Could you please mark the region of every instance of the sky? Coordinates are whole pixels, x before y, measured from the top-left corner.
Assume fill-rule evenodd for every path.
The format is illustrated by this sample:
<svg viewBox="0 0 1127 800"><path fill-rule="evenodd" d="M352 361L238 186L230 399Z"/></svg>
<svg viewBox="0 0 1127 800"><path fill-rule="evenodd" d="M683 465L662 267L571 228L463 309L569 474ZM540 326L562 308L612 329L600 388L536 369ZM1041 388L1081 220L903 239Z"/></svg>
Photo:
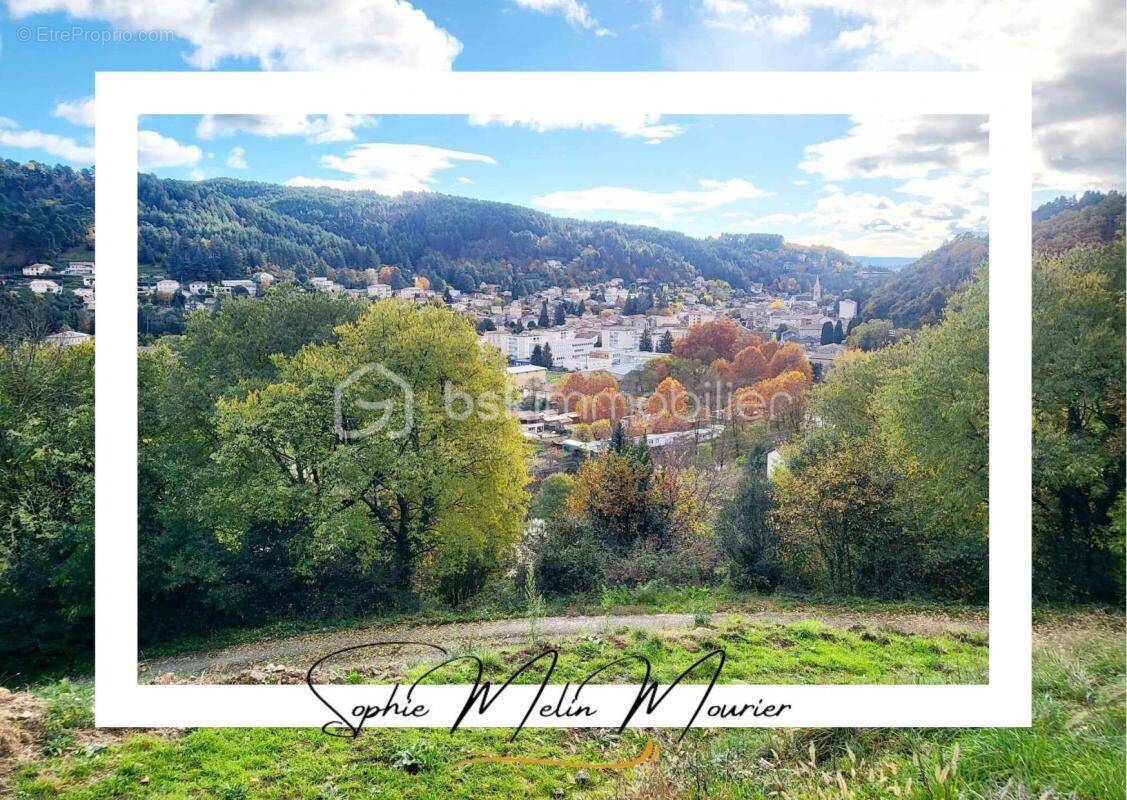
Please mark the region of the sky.
<svg viewBox="0 0 1127 800"><path fill-rule="evenodd" d="M492 0L162 0L7 0L0 21L0 157L88 166L93 162L92 93L95 70L289 70L400 67L437 70L978 69L1027 65L1034 75L1034 203L1088 189L1109 190L1124 187L1125 9L1121 0L897 0ZM148 118L142 121L141 166L162 176L194 180L221 176L387 192L436 191L517 203L560 215L647 223L697 234L777 232L794 241L835 245L856 256L915 256L963 230L983 230L986 222L985 131L981 117L732 117L374 118L358 116L336 118Z"/></svg>

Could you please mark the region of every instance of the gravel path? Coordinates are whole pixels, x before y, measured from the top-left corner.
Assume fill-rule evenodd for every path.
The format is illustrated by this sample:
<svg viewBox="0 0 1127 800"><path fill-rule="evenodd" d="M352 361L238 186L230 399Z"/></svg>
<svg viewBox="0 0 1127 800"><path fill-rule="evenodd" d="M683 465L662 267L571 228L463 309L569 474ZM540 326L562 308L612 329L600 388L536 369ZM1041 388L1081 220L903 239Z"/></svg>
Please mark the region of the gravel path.
<svg viewBox="0 0 1127 800"><path fill-rule="evenodd" d="M319 657L352 645L403 640L410 640L437 644L452 652L525 643L529 640L530 626L526 618L432 625L372 627L296 636L140 663L142 678L172 674L177 680L201 675L218 676L269 664L283 664L304 670ZM717 623L726 620L786 624L810 619L836 628L850 628L858 625L907 634L932 636L944 634L983 635L986 631L985 621L959 620L944 615L822 614L803 612L772 611L749 613L720 613L711 616ZM536 638L557 640L624 629L665 630L696 628L695 616L688 614L636 614L624 615L546 617L536 621ZM425 648L403 646L391 651L387 648L360 650L350 659L335 658L333 664L407 665L432 658L435 652Z"/></svg>

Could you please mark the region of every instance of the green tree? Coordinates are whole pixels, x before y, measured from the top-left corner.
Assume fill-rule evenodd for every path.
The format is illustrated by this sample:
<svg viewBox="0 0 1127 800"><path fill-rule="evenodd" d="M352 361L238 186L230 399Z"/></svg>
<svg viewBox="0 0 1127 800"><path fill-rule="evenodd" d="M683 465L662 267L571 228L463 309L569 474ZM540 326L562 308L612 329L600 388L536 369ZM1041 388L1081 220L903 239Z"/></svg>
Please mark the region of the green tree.
<svg viewBox="0 0 1127 800"><path fill-rule="evenodd" d="M319 551L345 549L364 561L388 562L395 590L412 591L423 558L442 560L452 553L463 559L468 549L499 554L518 537L527 504L524 444L515 418L486 408L507 396L502 356L477 346L473 327L461 316L437 307L415 307L390 301L375 304L354 323L339 328L339 341L307 347L291 358L278 359L280 379L244 397L220 400L218 407L219 448L215 457L228 478L212 489L216 528L223 537L238 540L259 520L298 520L309 527L309 556L315 561ZM473 400L475 409L466 415L447 405L451 393Z"/></svg>
<svg viewBox="0 0 1127 800"><path fill-rule="evenodd" d="M529 517L546 520L556 519L566 512L566 501L575 489L576 485L575 479L567 473L559 472L547 476L542 483L529 509Z"/></svg>
<svg viewBox="0 0 1127 800"><path fill-rule="evenodd" d="M673 347L674 341L671 332L665 331L659 341L657 348L657 352L669 354L673 353Z"/></svg>
<svg viewBox="0 0 1127 800"><path fill-rule="evenodd" d="M859 349L866 352L880 349L886 347L892 343L892 325L888 320L873 319L856 326L847 339L847 346L851 349Z"/></svg>
<svg viewBox="0 0 1127 800"><path fill-rule="evenodd" d="M560 326L566 324L566 312L563 304L561 303L556 305L554 309L553 324L556 326Z"/></svg>
<svg viewBox="0 0 1127 800"><path fill-rule="evenodd" d="M549 327L550 321L547 303L547 299L543 300L537 323L537 327L543 329Z"/></svg>
<svg viewBox="0 0 1127 800"><path fill-rule="evenodd" d="M834 343L841 344L844 340L844 333L841 320L840 319L834 324L833 339Z"/></svg>
<svg viewBox="0 0 1127 800"><path fill-rule="evenodd" d="M834 333L834 325L831 321L827 320L822 325L820 336L820 344L823 345L834 343L835 336Z"/></svg>
<svg viewBox="0 0 1127 800"><path fill-rule="evenodd" d="M1122 601L1124 569L1124 327L1124 247L1122 240L1112 246L1076 248L1062 256L1035 258L1033 273L1033 466L1034 562L1036 591L1044 596Z"/></svg>
<svg viewBox="0 0 1127 800"><path fill-rule="evenodd" d="M550 344L546 342L543 347L542 358L540 365L550 370L554 367L554 360L550 345Z"/></svg>
<svg viewBox="0 0 1127 800"><path fill-rule="evenodd" d="M653 342L649 329L644 329L641 335L639 343L639 350L646 352L653 352Z"/></svg>

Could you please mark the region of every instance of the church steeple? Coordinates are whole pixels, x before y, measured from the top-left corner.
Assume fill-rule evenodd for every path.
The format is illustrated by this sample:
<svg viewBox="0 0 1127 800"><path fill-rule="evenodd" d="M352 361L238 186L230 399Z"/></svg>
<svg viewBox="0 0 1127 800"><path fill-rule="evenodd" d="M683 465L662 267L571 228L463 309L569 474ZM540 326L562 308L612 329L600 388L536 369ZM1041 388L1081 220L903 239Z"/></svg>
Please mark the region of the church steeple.
<svg viewBox="0 0 1127 800"><path fill-rule="evenodd" d="M822 298L822 288L820 282L820 276L818 276L813 287L812 291L812 295L815 302L820 302Z"/></svg>

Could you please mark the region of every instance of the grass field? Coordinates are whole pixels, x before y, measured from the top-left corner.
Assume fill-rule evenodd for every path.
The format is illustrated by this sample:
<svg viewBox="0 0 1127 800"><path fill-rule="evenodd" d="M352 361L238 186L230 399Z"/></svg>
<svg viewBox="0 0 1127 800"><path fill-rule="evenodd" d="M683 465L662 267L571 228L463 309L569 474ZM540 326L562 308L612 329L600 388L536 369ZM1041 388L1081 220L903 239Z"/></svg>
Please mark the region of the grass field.
<svg viewBox="0 0 1127 800"><path fill-rule="evenodd" d="M506 742L510 731L370 731L355 740L332 739L315 730L262 729L114 732L92 730L89 681L60 681L38 687L34 695L8 694L6 736L23 731L23 762L1 773L11 796L29 798L414 798L812 798L1074 798L1098 800L1124 798L1124 651L1122 615L1056 612L1043 615L1036 627L1034 675L1034 726L1030 729L898 730L694 731L678 745L675 732L630 731L621 736L605 731L526 730L515 743ZM800 623L761 630L714 630L628 636L624 647L640 649L667 671L712 637L726 645L733 668L743 661L748 679L763 675L769 664L755 664L749 645L731 637L767 637L780 655L773 678L805 681L897 678L939 679L949 662L970 673L982 670L982 643L931 637L865 637L865 631L827 632L817 625ZM627 770L501 764L453 765L461 759L479 754L561 758L578 762L604 763L635 759L652 737L662 751L656 760ZM582 656L585 663L603 657L603 644ZM499 666L514 653L488 655Z"/></svg>

